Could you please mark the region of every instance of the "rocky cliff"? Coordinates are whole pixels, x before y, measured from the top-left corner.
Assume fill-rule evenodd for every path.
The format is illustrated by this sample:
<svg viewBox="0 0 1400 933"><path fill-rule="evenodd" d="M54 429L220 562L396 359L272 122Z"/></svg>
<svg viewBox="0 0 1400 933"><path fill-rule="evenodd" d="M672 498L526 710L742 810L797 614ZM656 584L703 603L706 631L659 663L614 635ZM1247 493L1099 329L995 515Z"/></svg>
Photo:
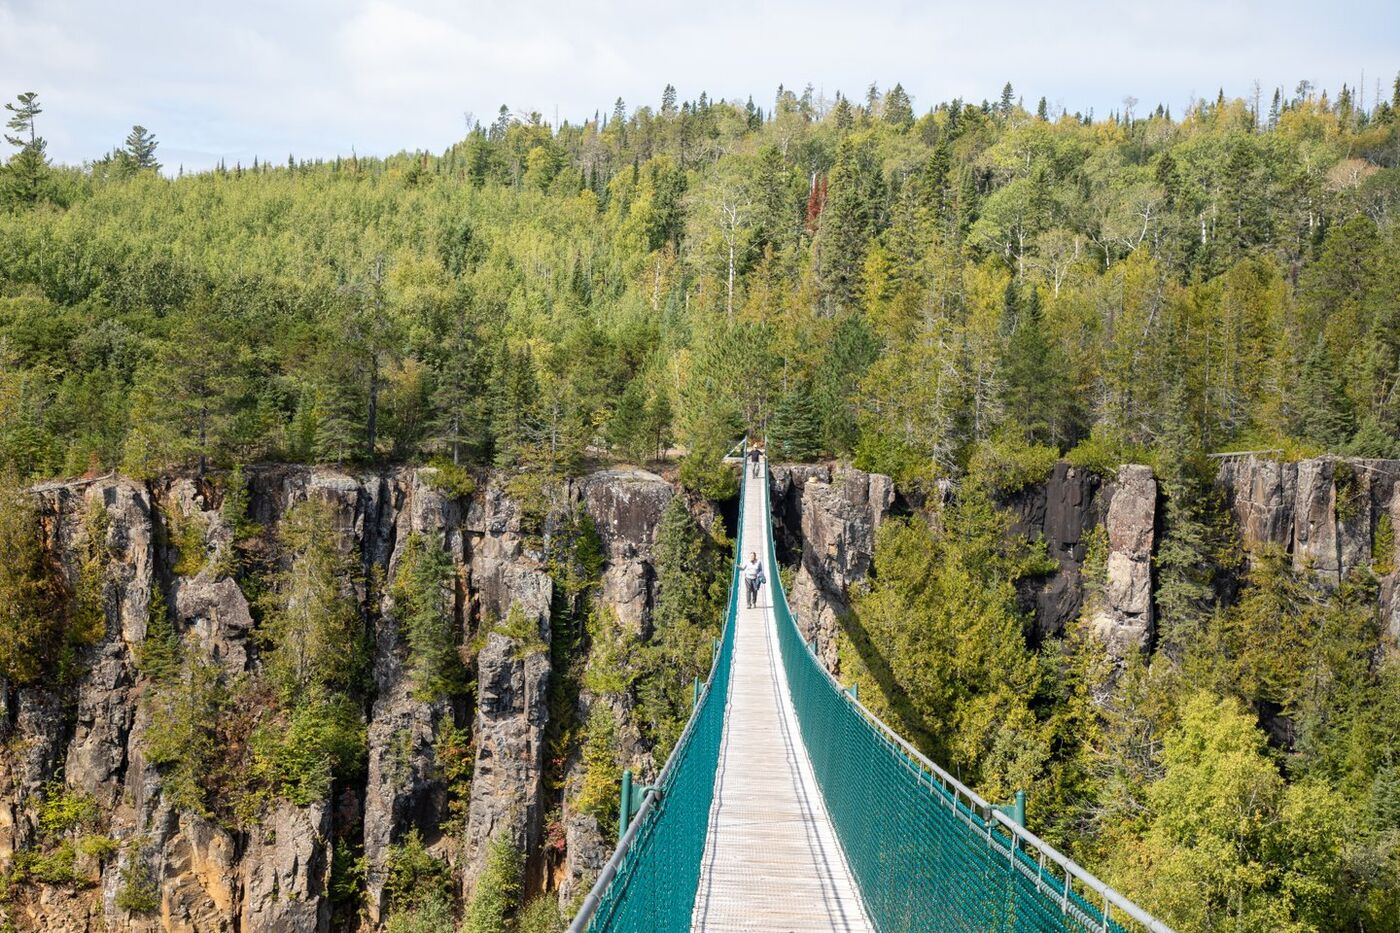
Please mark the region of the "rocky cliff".
<svg viewBox="0 0 1400 933"><path fill-rule="evenodd" d="M150 761L153 682L141 666L142 648L158 599L163 599L183 650L211 663L221 684L240 684L259 668L258 605L228 570L237 531L221 511L222 484L181 477L143 483L116 477L41 486L35 491L48 549L71 588L78 584L83 536L100 527L106 558L100 582L104 629L78 660L81 674L68 683L0 684L0 921L21 930L307 931L378 925L384 916L390 853L415 829L428 851L451 865L470 893L492 840L506 836L527 856L527 887L536 892L563 878L566 898L607 859L611 828L570 813L564 792L578 763L548 759L553 614L561 604L542 547L549 523L578 507L592 519L604 547L600 600L644 638L655 586L649 551L657 520L676 490L660 477L640 471L606 471L571 483L541 528L527 528L522 507L496 478L462 499L437 489L433 471L410 469L354 474L323 468L267 467L248 474L248 512L275 567L275 533L294 504L312 498L329 504L338 549L359 563L353 586L371 648L370 681L365 709L369 755L359 778L337 781L328 796L299 805L276 799L252 815L200 814L171 800L163 770ZM451 555L454 639L475 689L455 698L424 700L415 695L405 664L406 649L391 588L411 534L432 534ZM359 915L332 903L333 859L359 852L364 907ZM59 840L47 822L57 802L83 809L82 827ZM465 747L469 788L439 760L446 739ZM535 636L491 625L514 611L526 618ZM567 829L567 845L552 844L551 818ZM714 511L697 504L708 523Z"/></svg>
<svg viewBox="0 0 1400 933"><path fill-rule="evenodd" d="M582 781L582 762L551 747L551 693L565 675L551 646L572 597L561 589L545 545L571 515L586 515L598 537L597 602L617 619L625 652L647 642L656 595L655 534L662 515L679 490L659 476L636 470L603 470L568 484L541 520L511 494L505 477L488 478L468 497L443 492L432 470L357 473L267 466L247 477L247 512L271 566L278 564L274 534L295 504L313 498L329 505L337 547L359 563L353 586L372 650L364 720L369 748L362 772L310 802L268 801L257 814L234 819L217 807L204 814L173 801L166 772L152 761L154 684L141 659L156 602L163 598L181 645L232 685L260 670L259 601L228 570L239 530L226 517L224 485L181 476L144 483L113 477L36 488L47 547L70 589L81 585L90 536L102 537L101 632L80 654L76 679L24 686L0 683L0 853L0 918L20 930L312 931L380 927L385 917L393 851L412 834L453 869L462 894L471 894L493 839L508 838L527 858L526 888L573 900L611 852L613 828L569 806ZM1024 585L1033 641L1055 636L1084 609L1084 564L1093 538L1102 541L1104 578L1090 623L1113 655L1151 648L1154 635L1154 560L1160 526L1159 486L1146 466L1124 466L1110 479L1060 463L1046 480L1006 498L1016 532L1043 539L1059 570ZM1246 458L1222 460L1218 481L1246 550L1277 546L1303 567L1333 582L1366 564L1381 571L1381 610L1400 639L1394 529L1400 522L1400 462L1320 459L1289 464ZM841 623L856 588L873 573L874 540L881 522L908 508L889 478L829 464L775 467L771 487L779 549L799 622L834 668ZM414 690L392 586L412 536L426 534L441 542L451 562L450 609L458 652L473 686L459 695L425 701ZM595 702L613 706L619 760L646 778L655 768L627 700L578 688L571 715L582 723ZM360 866L356 911L336 899L336 861L351 855ZM53 801L83 809L82 825L55 844ZM712 527L720 514L715 504L686 500L701 527ZM496 627L513 609L523 629ZM9 883L26 864L26 881Z"/></svg>

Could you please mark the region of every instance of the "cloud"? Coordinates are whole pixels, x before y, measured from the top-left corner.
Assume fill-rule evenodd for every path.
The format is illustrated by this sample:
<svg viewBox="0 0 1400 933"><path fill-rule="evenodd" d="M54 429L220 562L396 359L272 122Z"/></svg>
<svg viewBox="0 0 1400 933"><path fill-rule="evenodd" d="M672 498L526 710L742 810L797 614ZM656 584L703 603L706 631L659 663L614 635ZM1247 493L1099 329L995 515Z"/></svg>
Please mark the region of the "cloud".
<svg viewBox="0 0 1400 933"><path fill-rule="evenodd" d="M444 147L463 133L465 112L489 121L499 105L579 121L621 96L631 105L658 101L662 86L673 82L684 96L749 97L766 108L778 83L861 96L869 83L903 83L920 109L951 97L994 98L1008 79L1029 102L1041 97L1104 113L1130 94L1147 106L1165 102L1178 111L1191 95L1248 94L1253 79L1291 89L1301 77L1330 88L1359 81L1364 67L1369 100L1378 76L1387 93L1400 59L1400 6L1389 0L1342 0L1323 14L1298 0L1179 0L1172 4L1097 0L888 3L780 0L762 4L723 0L673 10L638 0L492 2L445 0L247 0L237 6L172 0L120 5L96 0L0 0L0 95L38 89L46 107L42 127L55 159L74 163L102 154L139 122L158 133L165 162L202 168L224 159L306 157Z"/></svg>

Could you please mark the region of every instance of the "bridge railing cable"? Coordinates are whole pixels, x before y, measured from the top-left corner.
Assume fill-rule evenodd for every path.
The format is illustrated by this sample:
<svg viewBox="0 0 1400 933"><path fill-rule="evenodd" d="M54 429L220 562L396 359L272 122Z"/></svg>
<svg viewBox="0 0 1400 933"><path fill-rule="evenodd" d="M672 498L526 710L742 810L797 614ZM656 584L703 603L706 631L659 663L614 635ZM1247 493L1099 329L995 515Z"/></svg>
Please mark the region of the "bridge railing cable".
<svg viewBox="0 0 1400 933"><path fill-rule="evenodd" d="M706 840L725 717L739 593L739 557L742 546L742 505L736 534L729 600L720 644L686 726L653 786L649 788L610 860L606 864L569 927L569 933L589 931L657 931L689 929ZM741 473L740 503L747 481L747 470Z"/></svg>
<svg viewBox="0 0 1400 933"><path fill-rule="evenodd" d="M919 752L838 684L801 635L779 580L771 588L783 662L800 729L823 799L872 921L882 930L901 931L1117 931L1140 930L1169 933L1169 928L993 806ZM765 461L764 497L769 565L777 568Z"/></svg>

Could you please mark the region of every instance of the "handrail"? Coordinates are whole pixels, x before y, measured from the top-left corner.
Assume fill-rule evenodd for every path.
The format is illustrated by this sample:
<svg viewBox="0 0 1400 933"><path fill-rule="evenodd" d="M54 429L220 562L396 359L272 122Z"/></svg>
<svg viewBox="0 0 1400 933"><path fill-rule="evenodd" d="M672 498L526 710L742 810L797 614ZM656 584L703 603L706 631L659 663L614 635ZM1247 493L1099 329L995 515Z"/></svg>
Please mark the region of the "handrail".
<svg viewBox="0 0 1400 933"><path fill-rule="evenodd" d="M990 818L1011 837L1008 849L1029 848L1055 864L1085 887L1102 897L1105 903L1140 924L1152 933L1174 933L1169 927L1018 823L920 752L843 687L816 655L811 644L796 627L796 618L792 613L780 579L773 589L775 599L781 599L788 618L811 661L824 675L834 690L874 729L935 778L956 801L960 795L985 820ZM763 493L770 562L776 558L772 527L768 462L765 456ZM1108 922L1107 910L1103 922ZM774 576L779 576L775 565Z"/></svg>
<svg viewBox="0 0 1400 933"><path fill-rule="evenodd" d="M596 913L608 888L616 877L637 837L661 796L669 777L686 750L701 713L705 708L719 666L725 658L724 652L716 651L704 684L680 737L668 757L656 781L646 790L643 800L614 851L585 898L568 929L568 933L585 933ZM738 585L739 559L743 544L742 511L748 472L741 470L740 495L740 519L735 535L735 556L731 573L731 598L726 614L725 631L721 633L721 639L728 637L737 617L735 597Z"/></svg>

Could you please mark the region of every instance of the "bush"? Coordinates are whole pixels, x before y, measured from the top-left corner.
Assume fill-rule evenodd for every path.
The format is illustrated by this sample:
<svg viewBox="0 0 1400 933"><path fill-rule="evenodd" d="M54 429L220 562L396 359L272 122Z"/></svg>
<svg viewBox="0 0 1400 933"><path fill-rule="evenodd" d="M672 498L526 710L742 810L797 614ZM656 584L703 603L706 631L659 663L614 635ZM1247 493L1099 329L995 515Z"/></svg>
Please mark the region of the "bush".
<svg viewBox="0 0 1400 933"><path fill-rule="evenodd" d="M152 723L147 735L146 758L162 772L164 795L173 807L209 817L207 778L219 755L217 727L230 702L229 693L221 681L219 668L212 662L200 659L188 664L177 680L164 686L152 698Z"/></svg>
<svg viewBox="0 0 1400 933"><path fill-rule="evenodd" d="M517 933L562 933L567 927L568 922L561 909L557 897L547 893L530 901L519 914L515 927Z"/></svg>
<svg viewBox="0 0 1400 933"><path fill-rule="evenodd" d="M158 883L149 865L138 855L134 855L121 874L121 886L117 893L115 901L117 908L133 915L142 915L154 913L160 905L160 893Z"/></svg>
<svg viewBox="0 0 1400 933"><path fill-rule="evenodd" d="M0 477L0 552L4 558L0 563L0 675L18 686L27 686L52 677L61 665L60 679L66 679L68 664L61 664L74 646L66 620L63 587L48 561L34 499L12 477Z"/></svg>
<svg viewBox="0 0 1400 933"><path fill-rule="evenodd" d="M401 842L390 847L386 862L386 875L384 891L388 903L393 911L410 910L438 900L450 904L452 885L451 871L447 863L429 853L417 829L413 827L405 836Z"/></svg>
<svg viewBox="0 0 1400 933"><path fill-rule="evenodd" d="M678 474L678 478L682 486L693 493L713 501L727 500L736 496L739 488L737 470L730 464L723 462L726 451L713 444L701 444L681 458Z"/></svg>
<svg viewBox="0 0 1400 933"><path fill-rule="evenodd" d="M477 488L475 479L467 468L445 459L437 458L430 462L428 468L419 473L429 486L450 498L463 499L470 497Z"/></svg>
<svg viewBox="0 0 1400 933"><path fill-rule="evenodd" d="M208 563L208 550L206 541L207 525L202 516L197 514L185 515L175 509L168 509L165 513L171 542L180 554L172 569L177 576L195 577Z"/></svg>
<svg viewBox="0 0 1400 933"><path fill-rule="evenodd" d="M499 620L492 627L492 631L515 640L519 643L516 653L517 658L521 658L547 651L548 646L539 631L538 623L523 612L518 603L512 603L505 619Z"/></svg>
<svg viewBox="0 0 1400 933"><path fill-rule="evenodd" d="M523 859L520 852L505 835L495 837L490 846L486 864L478 879L475 892L467 909L461 933L504 933L508 928L508 917L517 904L520 892L523 869Z"/></svg>
<svg viewBox="0 0 1400 933"><path fill-rule="evenodd" d="M582 743L583 779L574 805L576 809L597 819L604 831L618 820L621 770L618 759L617 721L612 709L605 703L595 701L590 712Z"/></svg>
<svg viewBox="0 0 1400 933"><path fill-rule="evenodd" d="M285 718L279 717L260 726L253 734L254 771L268 787L294 804L302 806L327 799L335 778L351 776L361 768L367 753L367 731L360 710L348 697L314 688Z"/></svg>
<svg viewBox="0 0 1400 933"><path fill-rule="evenodd" d="M1059 456L1058 450L1052 447L1027 442L1019 428L999 432L993 439L976 444L969 461L968 474L970 479L997 495L1009 495L1044 480L1053 468Z"/></svg>
<svg viewBox="0 0 1400 933"><path fill-rule="evenodd" d="M152 589L149 603L146 633L136 652L137 664L142 673L157 683L168 683L179 674L182 664L182 646L169 614L163 590L156 584Z"/></svg>
<svg viewBox="0 0 1400 933"><path fill-rule="evenodd" d="M99 815L97 801L88 793L66 790L60 782L53 781L45 786L44 800L39 813L38 824L41 835L49 839L54 839L76 829L88 828L95 824Z"/></svg>

